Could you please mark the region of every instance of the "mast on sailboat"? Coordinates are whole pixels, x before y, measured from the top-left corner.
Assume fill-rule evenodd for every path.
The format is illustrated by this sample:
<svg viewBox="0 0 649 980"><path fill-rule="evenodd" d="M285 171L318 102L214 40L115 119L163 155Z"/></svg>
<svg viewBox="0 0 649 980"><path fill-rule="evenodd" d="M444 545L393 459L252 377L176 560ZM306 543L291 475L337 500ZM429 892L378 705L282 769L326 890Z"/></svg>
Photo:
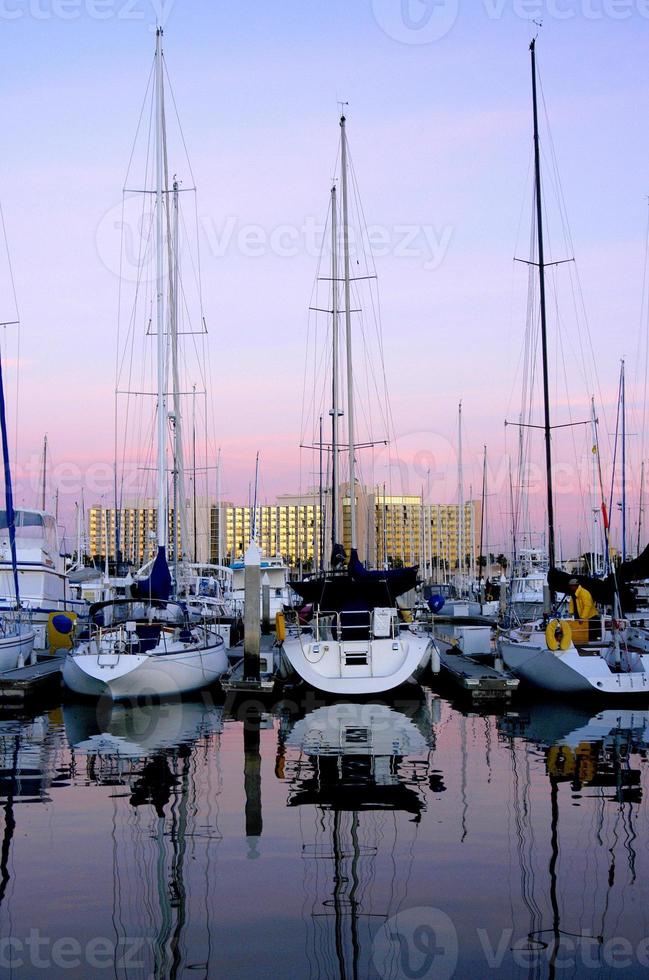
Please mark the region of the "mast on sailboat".
<svg viewBox="0 0 649 980"><path fill-rule="evenodd" d="M43 444L42 469L41 476L41 510L45 511L46 507L46 494L47 472L47 450L48 442L47 435L44 435Z"/></svg>
<svg viewBox="0 0 649 980"><path fill-rule="evenodd" d="M343 220L342 238L343 244L346 357L347 389L347 426L349 449L349 484L350 506L350 546L353 551L357 549L356 506L354 406L352 355L351 307L350 294L350 265L348 215L348 188L346 119L343 113L340 118L341 136L342 202Z"/></svg>
<svg viewBox="0 0 649 980"><path fill-rule="evenodd" d="M627 555L627 549L626 544L627 540L626 525L626 417L625 394L625 363L623 359L621 363L620 386L621 412L622 434L622 499L621 503L622 515L622 562L626 561Z"/></svg>
<svg viewBox="0 0 649 980"><path fill-rule="evenodd" d="M465 517L464 500L463 467L462 426L462 403L460 400L458 408L458 553L459 587L463 590L464 579L464 575L466 567L465 556L466 547L465 536Z"/></svg>
<svg viewBox="0 0 649 980"><path fill-rule="evenodd" d="M332 464L331 542L331 554L333 554L337 544L338 527L337 527L339 499L338 455L339 451L338 428L340 413L339 407L338 328L338 254L337 231L337 196L335 183L331 190L331 220L332 226L331 249L332 305Z"/></svg>
<svg viewBox="0 0 649 980"><path fill-rule="evenodd" d="M487 565L487 560L483 553L484 536L486 493L487 471L487 446L484 444L483 467L482 494L481 506L480 529L480 537L478 561L478 591L481 603L482 601L482 589L483 567Z"/></svg>
<svg viewBox="0 0 649 980"><path fill-rule="evenodd" d="M164 156L163 133L164 120L162 46L162 28L156 29L155 74L156 127L155 140L156 186L155 192L156 208L156 319L157 341L157 463L158 491L157 540L158 550L166 551L168 514L167 501L167 430L167 410L165 362L164 287L165 283L163 261L163 176Z"/></svg>
<svg viewBox="0 0 649 980"><path fill-rule="evenodd" d="M548 526L548 556L550 569L555 568L555 538L553 494L551 434L547 332L544 243L543 236L543 221L538 117L537 94L537 81L535 47L536 38L530 43L532 82L534 146L535 191L538 261L541 331L542 365L544 405L544 424L546 467L547 510ZM553 605L555 596L554 589L550 585L550 600Z"/></svg>

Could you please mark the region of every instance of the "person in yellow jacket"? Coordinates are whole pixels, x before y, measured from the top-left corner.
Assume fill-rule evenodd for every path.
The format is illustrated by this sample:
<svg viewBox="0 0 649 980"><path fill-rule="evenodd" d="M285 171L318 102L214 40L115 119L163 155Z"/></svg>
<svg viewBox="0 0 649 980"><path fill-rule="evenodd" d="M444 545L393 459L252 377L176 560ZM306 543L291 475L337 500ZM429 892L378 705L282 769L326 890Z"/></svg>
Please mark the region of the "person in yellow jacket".
<svg viewBox="0 0 649 980"><path fill-rule="evenodd" d="M600 639L599 620L599 613L593 599L592 595L585 587L581 586L576 578L572 578L569 582L569 592L570 596L569 605L569 614L582 621L588 621L589 627L589 639Z"/></svg>

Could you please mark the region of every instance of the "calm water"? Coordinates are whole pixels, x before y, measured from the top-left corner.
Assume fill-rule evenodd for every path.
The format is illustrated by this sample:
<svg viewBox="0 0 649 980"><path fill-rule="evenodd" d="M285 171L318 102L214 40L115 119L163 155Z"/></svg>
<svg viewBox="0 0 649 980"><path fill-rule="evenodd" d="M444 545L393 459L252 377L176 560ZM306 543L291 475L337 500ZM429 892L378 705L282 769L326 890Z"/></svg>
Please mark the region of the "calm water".
<svg viewBox="0 0 649 980"><path fill-rule="evenodd" d="M637 976L649 970L648 830L646 797L649 711L582 711L540 704L515 707L505 714L462 711L424 688L419 697L392 705L281 702L262 714L254 705L219 704L211 700L132 708L68 705L25 718L0 717L2 840L0 876L0 975L4 977L225 977L384 978Z"/></svg>

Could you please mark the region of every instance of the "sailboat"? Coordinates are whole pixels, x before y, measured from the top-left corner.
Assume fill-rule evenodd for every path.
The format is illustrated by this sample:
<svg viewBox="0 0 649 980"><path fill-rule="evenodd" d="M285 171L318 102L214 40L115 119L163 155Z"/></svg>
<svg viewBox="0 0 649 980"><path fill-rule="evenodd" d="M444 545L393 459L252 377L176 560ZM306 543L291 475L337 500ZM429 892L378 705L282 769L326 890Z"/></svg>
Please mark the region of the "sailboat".
<svg viewBox="0 0 649 980"><path fill-rule="evenodd" d="M4 387L0 355L0 426L2 437L3 464L4 468L6 509L5 514L6 524L9 534L15 601L15 605L11 615L3 615L0 619L0 672L13 669L24 664L26 660L32 656L35 638L35 633L21 606L16 547L16 521L14 509L5 408Z"/></svg>
<svg viewBox="0 0 649 980"><path fill-rule="evenodd" d="M171 599L171 575L166 555L169 506L167 480L167 434L166 353L163 213L169 193L165 185L166 148L164 118L162 29L156 31L155 68L156 150L156 321L157 343L157 553L148 578L134 583L131 600L115 600L95 604L91 609L88 636L79 643L66 660L63 671L64 684L80 695L131 698L143 695L164 697L175 696L197 690L217 681L227 668L227 656L223 639L213 621L204 619L199 623L183 602ZM177 292L174 288L172 301L177 302Z"/></svg>
<svg viewBox="0 0 649 980"><path fill-rule="evenodd" d="M283 655L295 673L310 686L327 693L342 695L373 694L394 689L418 676L430 662L432 646L430 637L415 623L402 623L396 598L415 588L418 568L367 570L358 557L355 458L356 453L350 288L351 284L348 221L348 155L345 114L340 117L341 155L343 278L339 280L338 257L337 193L335 183L331 190L332 378L332 439L331 536L332 556L329 570L313 578L291 582L291 587L305 603L313 605L313 618L307 625L295 624L289 627L282 646ZM349 561L344 569L344 550L338 538L339 477L339 427L340 407L338 370L339 282L343 283L346 345L347 421L351 545Z"/></svg>
<svg viewBox="0 0 649 980"><path fill-rule="evenodd" d="M619 590L613 576L613 607L617 615L606 624L602 619L602 640L589 642L588 627L583 631L579 620L543 619L512 630L499 638L499 648L504 663L516 676L535 686L561 694L588 693L614 695L647 694L649 690L649 656L631 644L630 637L620 616ZM546 307L539 135L537 104L537 77L534 40L530 44L532 80L535 172L535 197L537 234L543 379L548 531L549 583L552 597L567 576L555 568L555 539L552 476L552 460L546 316Z"/></svg>

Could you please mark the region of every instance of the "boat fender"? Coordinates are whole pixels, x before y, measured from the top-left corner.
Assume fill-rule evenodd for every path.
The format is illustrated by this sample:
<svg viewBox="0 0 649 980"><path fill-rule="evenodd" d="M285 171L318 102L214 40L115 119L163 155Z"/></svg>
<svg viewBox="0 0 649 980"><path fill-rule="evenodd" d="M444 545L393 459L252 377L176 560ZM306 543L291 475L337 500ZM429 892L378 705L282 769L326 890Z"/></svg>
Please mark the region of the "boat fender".
<svg viewBox="0 0 649 980"><path fill-rule="evenodd" d="M436 614L440 612L443 607L445 603L445 597L439 594L435 594L430 596L428 600L428 604L430 609L432 613Z"/></svg>
<svg viewBox="0 0 649 980"><path fill-rule="evenodd" d="M570 647L572 639L571 630L569 622L562 620L553 619L546 625L545 636L548 647L551 651L555 651L559 650L564 651Z"/></svg>
<svg viewBox="0 0 649 980"><path fill-rule="evenodd" d="M48 637L48 645L52 653L60 649L71 649L73 645L77 615L73 612L51 612L48 617L47 631Z"/></svg>
<svg viewBox="0 0 649 980"><path fill-rule="evenodd" d="M276 640L278 645L282 645L286 637L286 624L284 612L277 612L275 618Z"/></svg>

